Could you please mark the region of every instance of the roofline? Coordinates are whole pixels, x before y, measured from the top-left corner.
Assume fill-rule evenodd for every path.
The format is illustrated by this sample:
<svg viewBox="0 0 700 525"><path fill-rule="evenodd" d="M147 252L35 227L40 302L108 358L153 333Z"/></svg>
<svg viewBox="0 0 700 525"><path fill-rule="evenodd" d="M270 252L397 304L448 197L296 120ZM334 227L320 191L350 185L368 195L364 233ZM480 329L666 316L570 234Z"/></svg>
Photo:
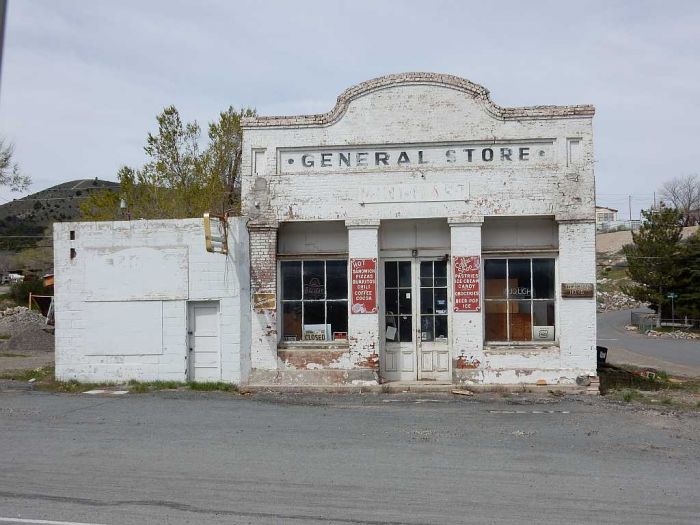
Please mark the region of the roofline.
<svg viewBox="0 0 700 525"><path fill-rule="evenodd" d="M338 98L335 106L328 113L291 116L259 116L242 118L241 125L244 129L264 127L308 126L317 127L328 126L338 121L346 111L350 102L370 93L384 89L401 85L434 85L462 91L482 103L486 111L497 120L536 120L540 119L593 117L595 110L594 105L539 106L506 108L497 105L491 100L487 89L466 79L452 75L420 72L411 72L383 76L360 83L344 91Z"/></svg>
<svg viewBox="0 0 700 525"><path fill-rule="evenodd" d="M604 209L616 212L620 211L617 209L611 208L609 207L595 205L595 209Z"/></svg>

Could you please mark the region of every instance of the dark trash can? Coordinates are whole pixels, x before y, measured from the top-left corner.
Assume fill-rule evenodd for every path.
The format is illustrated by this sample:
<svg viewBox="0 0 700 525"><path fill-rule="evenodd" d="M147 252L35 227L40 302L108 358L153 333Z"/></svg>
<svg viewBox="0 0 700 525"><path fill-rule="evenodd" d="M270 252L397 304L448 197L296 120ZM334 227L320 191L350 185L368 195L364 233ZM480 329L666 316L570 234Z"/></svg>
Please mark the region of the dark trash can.
<svg viewBox="0 0 700 525"><path fill-rule="evenodd" d="M597 367L599 368L605 365L608 351L608 347L598 346L596 347L597 351Z"/></svg>

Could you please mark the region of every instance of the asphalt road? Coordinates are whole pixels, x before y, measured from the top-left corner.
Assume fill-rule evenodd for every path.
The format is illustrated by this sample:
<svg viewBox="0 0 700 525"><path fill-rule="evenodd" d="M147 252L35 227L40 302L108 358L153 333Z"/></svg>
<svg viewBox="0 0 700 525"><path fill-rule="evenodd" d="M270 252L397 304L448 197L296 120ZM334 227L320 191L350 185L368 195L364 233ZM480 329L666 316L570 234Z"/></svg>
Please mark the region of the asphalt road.
<svg viewBox="0 0 700 525"><path fill-rule="evenodd" d="M598 336L598 344L609 348L614 355L616 350L623 350L617 355L618 360L636 361L629 364L639 364L643 366L654 366L654 361L657 361L656 366L680 373L700 376L700 340L681 340L662 338L652 338L636 332L625 331L625 326L630 323L630 310L622 310L597 314ZM617 356L611 355L613 362Z"/></svg>
<svg viewBox="0 0 700 525"><path fill-rule="evenodd" d="M506 399L495 394L473 398L447 395L255 396L251 397L185 392L100 397L32 392L0 392L0 523L89 523L93 524L194 523L300 524L553 523L699 523L698 479L700 468L700 428L698 414L675 415L635 409L595 397L539 398L522 395Z"/></svg>

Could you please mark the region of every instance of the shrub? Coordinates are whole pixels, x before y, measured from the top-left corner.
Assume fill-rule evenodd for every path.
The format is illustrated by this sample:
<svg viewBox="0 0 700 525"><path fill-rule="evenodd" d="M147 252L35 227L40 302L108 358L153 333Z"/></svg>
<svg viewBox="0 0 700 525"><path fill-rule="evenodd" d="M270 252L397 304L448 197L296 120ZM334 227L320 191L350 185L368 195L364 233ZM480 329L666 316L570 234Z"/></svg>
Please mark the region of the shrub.
<svg viewBox="0 0 700 525"><path fill-rule="evenodd" d="M43 287L43 279L33 278L29 280L16 283L14 283L11 287L10 295L15 302L19 305L27 305L30 293L38 295L48 295L47 290Z"/></svg>

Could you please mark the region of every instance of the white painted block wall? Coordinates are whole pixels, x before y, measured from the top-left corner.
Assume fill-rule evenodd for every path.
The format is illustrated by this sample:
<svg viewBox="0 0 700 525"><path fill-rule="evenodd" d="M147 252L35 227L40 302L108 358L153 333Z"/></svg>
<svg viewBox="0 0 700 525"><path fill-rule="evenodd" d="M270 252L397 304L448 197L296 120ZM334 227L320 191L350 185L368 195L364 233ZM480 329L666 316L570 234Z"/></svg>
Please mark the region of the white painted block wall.
<svg viewBox="0 0 700 525"><path fill-rule="evenodd" d="M229 255L206 253L202 219L178 220L63 223L54 224L54 249L56 328L56 377L61 380L73 379L86 382L107 382L169 380L188 381L186 357L188 349L187 328L187 301L220 301L221 381L236 383L246 382L250 369L250 292L248 236L243 219L231 219L229 223Z"/></svg>

